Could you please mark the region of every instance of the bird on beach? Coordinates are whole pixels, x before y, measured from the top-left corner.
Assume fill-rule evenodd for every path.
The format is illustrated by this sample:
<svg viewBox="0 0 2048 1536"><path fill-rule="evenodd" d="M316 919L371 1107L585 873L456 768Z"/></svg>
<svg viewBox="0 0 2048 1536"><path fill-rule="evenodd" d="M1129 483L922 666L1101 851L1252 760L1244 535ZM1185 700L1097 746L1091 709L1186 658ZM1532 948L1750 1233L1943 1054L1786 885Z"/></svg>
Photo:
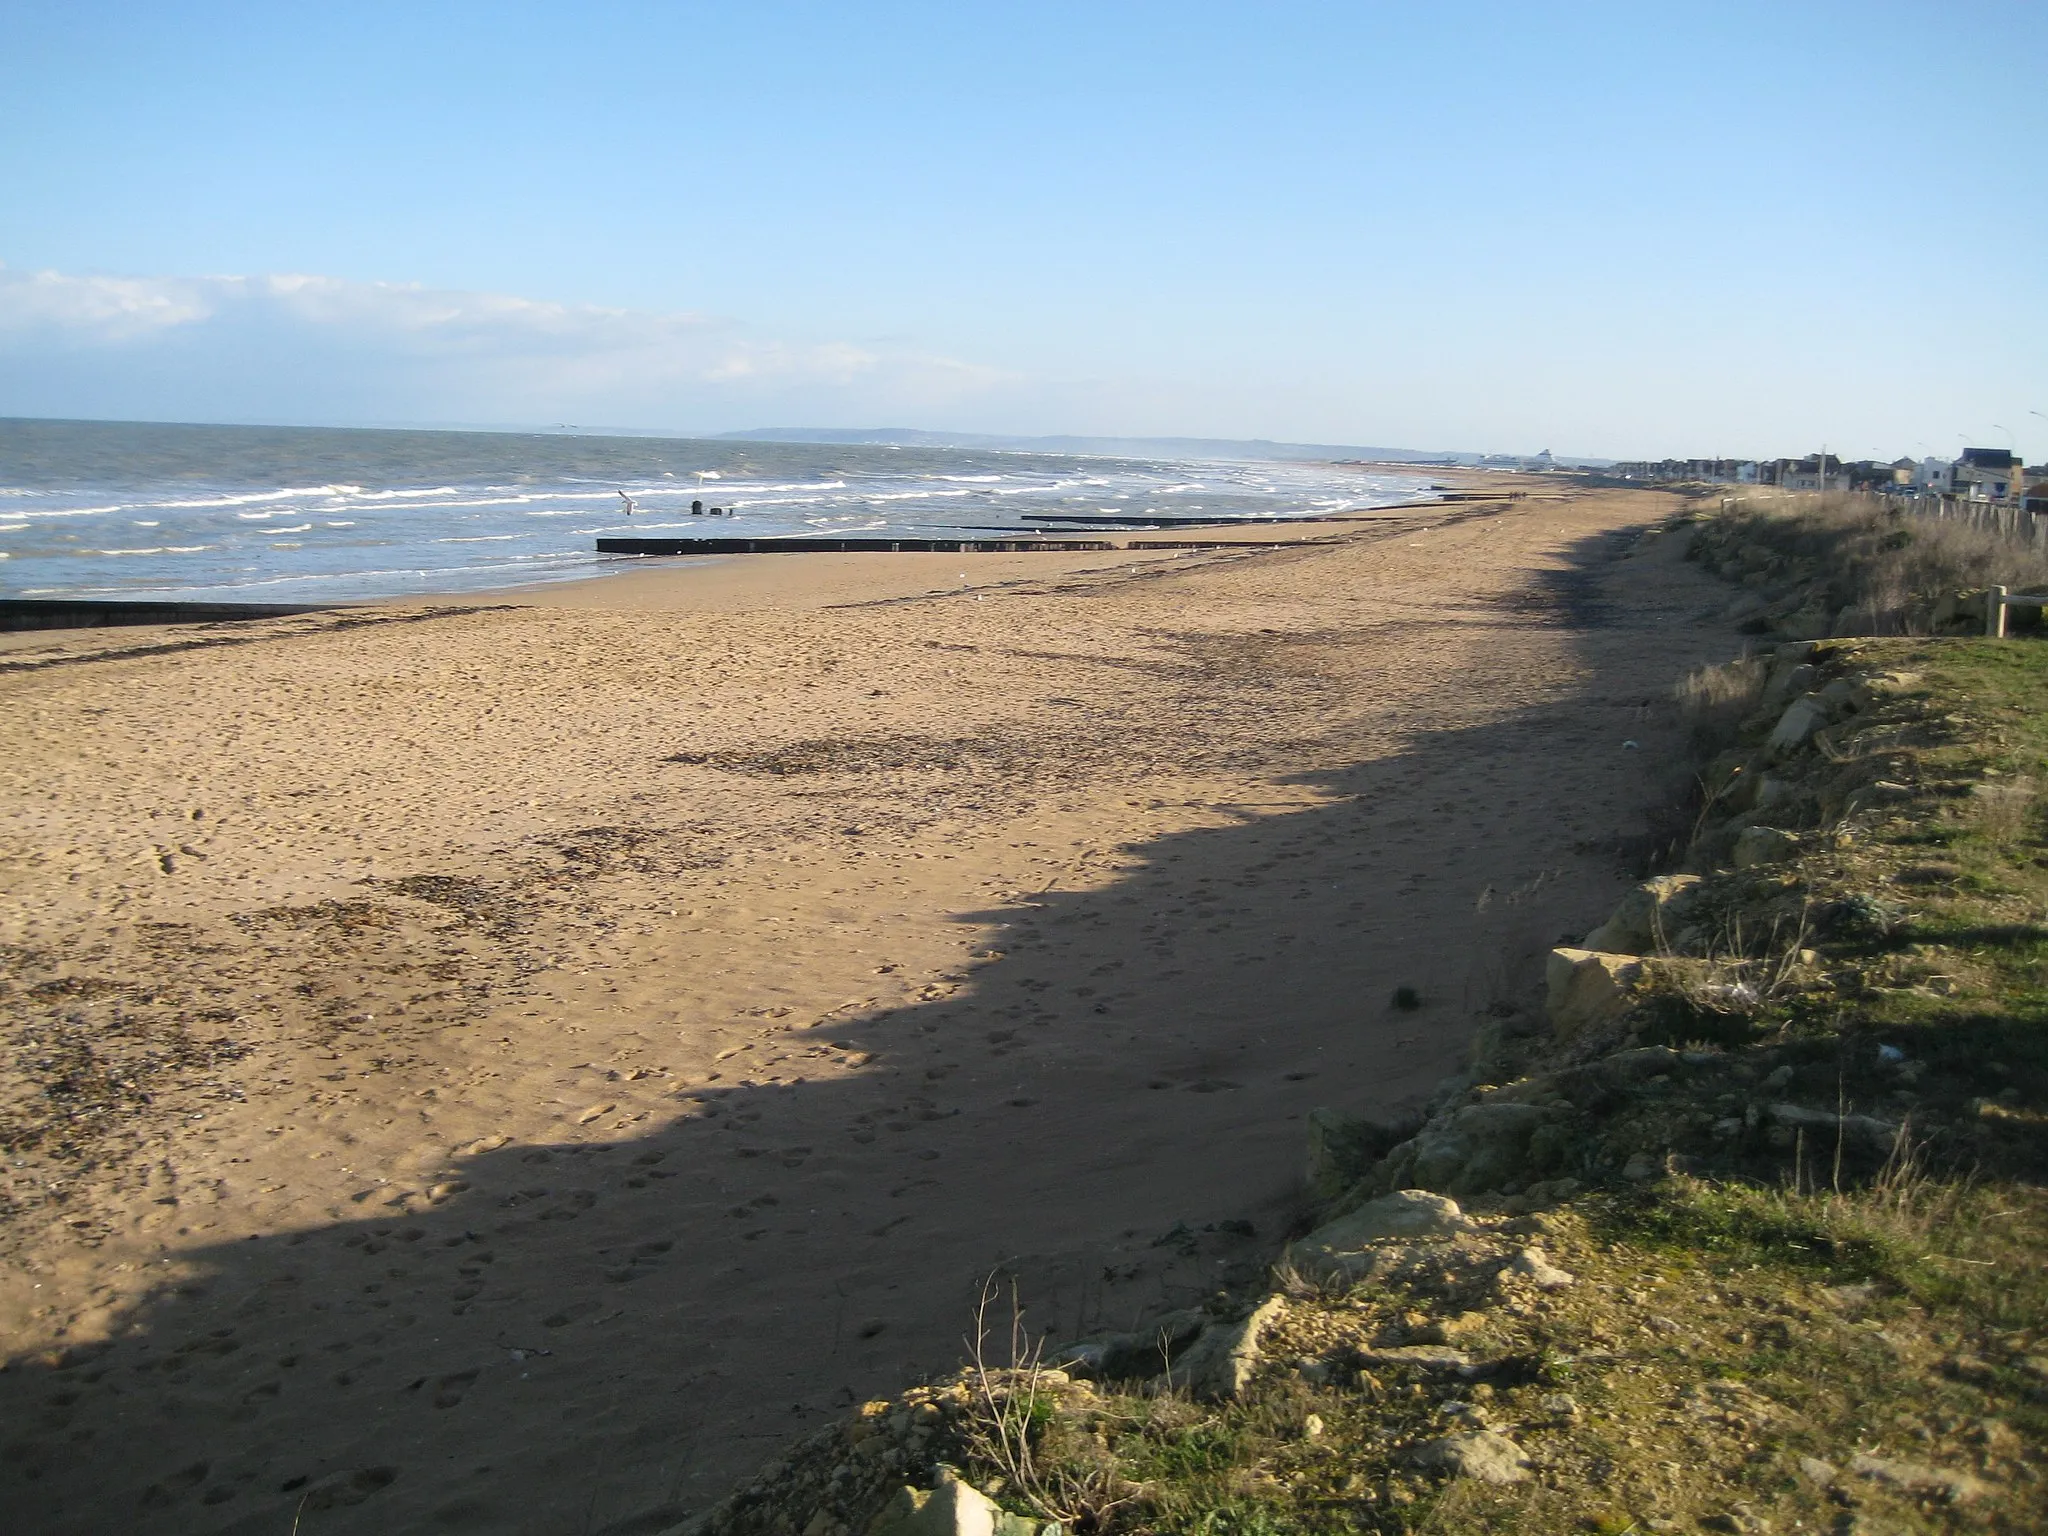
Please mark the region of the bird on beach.
<svg viewBox="0 0 2048 1536"><path fill-rule="evenodd" d="M636 502L622 490L617 492L624 503L625 515L629 517L633 515L636 509Z"/></svg>

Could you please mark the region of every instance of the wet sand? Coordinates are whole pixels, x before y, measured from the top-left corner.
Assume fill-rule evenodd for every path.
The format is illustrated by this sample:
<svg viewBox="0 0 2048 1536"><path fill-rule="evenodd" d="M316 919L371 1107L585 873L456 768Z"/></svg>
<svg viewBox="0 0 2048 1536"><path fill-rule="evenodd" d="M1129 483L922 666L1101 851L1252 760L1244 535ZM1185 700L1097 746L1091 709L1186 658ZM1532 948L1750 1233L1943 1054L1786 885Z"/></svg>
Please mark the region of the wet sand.
<svg viewBox="0 0 2048 1536"><path fill-rule="evenodd" d="M1323 529L1303 548L1061 555L754 556L495 597L187 631L45 634L5 648L0 1106L10 1143L0 1286L0 1507L35 1532L379 1531L650 1532L705 1506L785 1441L847 1404L954 1365L985 1277L1013 1277L1035 1329L1125 1324L1253 1276L1296 1215L1305 1111L1319 1103L1387 1115L1426 1096L1483 1018L1529 1002L1547 945L1598 920L1629 878L1627 836L1665 789L1675 745L1663 698L1679 670L1734 643L1697 617L1715 592L1662 541L1625 553L1667 496L1600 492L1572 501L1455 505Z"/></svg>

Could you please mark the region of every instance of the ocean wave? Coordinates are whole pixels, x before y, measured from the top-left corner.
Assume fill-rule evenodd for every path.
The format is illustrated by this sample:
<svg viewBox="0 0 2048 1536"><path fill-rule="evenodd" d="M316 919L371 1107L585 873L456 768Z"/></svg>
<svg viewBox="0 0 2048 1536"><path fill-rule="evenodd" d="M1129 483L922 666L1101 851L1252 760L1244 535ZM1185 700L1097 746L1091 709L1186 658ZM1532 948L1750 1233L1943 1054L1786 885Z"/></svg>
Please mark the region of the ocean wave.
<svg viewBox="0 0 2048 1536"><path fill-rule="evenodd" d="M361 487L349 485L321 485L306 487L288 487L236 495L227 495L208 498L155 501L129 504L133 508L204 509L248 505L300 496L325 495L375 495L363 492Z"/></svg>
<svg viewBox="0 0 2048 1536"><path fill-rule="evenodd" d="M202 544L194 546L159 546L140 548L105 548L89 551L94 554L105 556L142 556L172 554L187 554L201 552L216 546Z"/></svg>
<svg viewBox="0 0 2048 1536"><path fill-rule="evenodd" d="M391 489L380 491L366 491L358 487L324 487L320 489L330 494L343 495L354 501L373 503L408 497L431 497L459 495L475 487L440 486L432 487Z"/></svg>
<svg viewBox="0 0 2048 1536"><path fill-rule="evenodd" d="M15 511L10 515L34 519L102 515L132 510L147 509L147 504L112 504L77 508L57 507L27 508Z"/></svg>
<svg viewBox="0 0 2048 1536"><path fill-rule="evenodd" d="M516 533L512 534L467 536L454 536L438 538L432 541L437 544L456 544L513 541L528 538L532 535Z"/></svg>

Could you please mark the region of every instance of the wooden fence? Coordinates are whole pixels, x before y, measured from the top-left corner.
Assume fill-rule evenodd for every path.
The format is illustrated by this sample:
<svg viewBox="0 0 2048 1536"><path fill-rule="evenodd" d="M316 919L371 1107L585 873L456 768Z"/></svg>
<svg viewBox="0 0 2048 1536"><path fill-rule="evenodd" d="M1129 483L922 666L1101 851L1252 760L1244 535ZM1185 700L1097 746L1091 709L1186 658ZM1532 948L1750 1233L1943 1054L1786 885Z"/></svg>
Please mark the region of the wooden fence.
<svg viewBox="0 0 2048 1536"><path fill-rule="evenodd" d="M2048 515L2023 510L2019 505L1972 501L1930 493L1886 495L1886 503L1912 515L1959 523L2048 554Z"/></svg>

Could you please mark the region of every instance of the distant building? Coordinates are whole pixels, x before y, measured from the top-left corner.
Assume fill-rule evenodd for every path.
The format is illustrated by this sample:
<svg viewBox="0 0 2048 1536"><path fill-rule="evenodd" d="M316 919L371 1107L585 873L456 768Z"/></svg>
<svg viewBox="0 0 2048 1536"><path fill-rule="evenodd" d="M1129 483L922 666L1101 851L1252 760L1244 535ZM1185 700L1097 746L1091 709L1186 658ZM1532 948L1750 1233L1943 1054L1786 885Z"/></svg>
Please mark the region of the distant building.
<svg viewBox="0 0 2048 1536"><path fill-rule="evenodd" d="M1929 457L1921 460L1916 469L1912 483L1916 488L1938 494L1949 494L1954 488L1954 465L1952 461Z"/></svg>
<svg viewBox="0 0 2048 1536"><path fill-rule="evenodd" d="M1965 448L1953 468L1952 479L1954 493L1968 500L2001 502L2014 499L2019 493L2023 464L2011 450Z"/></svg>
<svg viewBox="0 0 2048 1536"><path fill-rule="evenodd" d="M1850 483L1845 464L1832 454L1821 454L1796 460L1782 459L1776 461L1773 482L1783 490L1817 492L1847 489Z"/></svg>

